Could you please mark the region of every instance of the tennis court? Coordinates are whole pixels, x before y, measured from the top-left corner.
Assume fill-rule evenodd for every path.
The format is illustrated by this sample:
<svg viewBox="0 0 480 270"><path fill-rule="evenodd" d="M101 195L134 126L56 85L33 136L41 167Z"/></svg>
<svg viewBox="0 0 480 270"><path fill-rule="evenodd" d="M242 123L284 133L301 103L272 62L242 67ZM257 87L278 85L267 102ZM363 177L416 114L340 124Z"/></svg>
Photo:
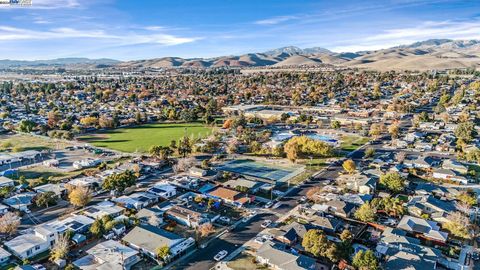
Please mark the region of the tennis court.
<svg viewBox="0 0 480 270"><path fill-rule="evenodd" d="M242 175L248 177L267 180L275 182L284 182L298 174L304 170L302 168L294 167L290 168L275 166L270 164L262 163L251 160L246 159L244 160L235 160L227 162L221 165L218 169L220 170Z"/></svg>

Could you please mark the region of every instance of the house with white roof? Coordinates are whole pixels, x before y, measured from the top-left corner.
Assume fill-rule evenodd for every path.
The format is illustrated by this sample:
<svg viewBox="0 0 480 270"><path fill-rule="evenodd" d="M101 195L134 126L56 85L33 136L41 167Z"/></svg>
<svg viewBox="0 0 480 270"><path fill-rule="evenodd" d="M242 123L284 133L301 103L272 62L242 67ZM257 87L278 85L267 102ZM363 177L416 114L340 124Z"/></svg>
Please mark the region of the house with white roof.
<svg viewBox="0 0 480 270"><path fill-rule="evenodd" d="M176 195L176 187L165 182L161 182L156 184L155 185L147 190L147 192L154 194L164 199L168 199Z"/></svg>
<svg viewBox="0 0 480 270"><path fill-rule="evenodd" d="M58 236L57 230L54 228L47 225L41 225L34 228L32 233L23 234L16 237L4 243L4 247L15 256L22 260L31 258L41 253L48 251L54 244Z"/></svg>
<svg viewBox="0 0 480 270"><path fill-rule="evenodd" d="M139 252L114 240L108 240L100 243L85 251L89 254L73 262L74 265L80 269L85 270L99 270L122 269L129 270L134 265L142 259L138 256Z"/></svg>
<svg viewBox="0 0 480 270"><path fill-rule="evenodd" d="M13 186L14 186L14 180L11 179L3 176L0 176L0 187Z"/></svg>

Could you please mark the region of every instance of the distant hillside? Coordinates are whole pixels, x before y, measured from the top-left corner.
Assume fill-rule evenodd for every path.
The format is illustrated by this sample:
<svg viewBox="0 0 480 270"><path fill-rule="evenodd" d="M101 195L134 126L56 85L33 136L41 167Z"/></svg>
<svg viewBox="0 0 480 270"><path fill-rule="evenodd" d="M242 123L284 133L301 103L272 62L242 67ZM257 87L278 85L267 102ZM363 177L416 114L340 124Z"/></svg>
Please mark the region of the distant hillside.
<svg viewBox="0 0 480 270"><path fill-rule="evenodd" d="M329 65L376 70L420 70L464 68L480 67L480 41L474 40L431 39L410 44L372 51L350 52L337 53L321 47L305 48L290 46L271 50L261 53L252 53L235 56L225 56L210 58L192 58L188 59L177 57L168 57L120 62L112 59L62 58L63 59L28 61L0 60L0 68L11 67L44 67L48 66L85 67L89 65L98 68L142 69L149 68L178 68L182 67L191 68L236 67L259 67L314 66Z"/></svg>
<svg viewBox="0 0 480 270"><path fill-rule="evenodd" d="M49 66L59 66L80 65L104 65L108 66L115 65L121 62L116 60L110 59L100 59L78 58L57 58L59 59L45 60L35 60L31 61L13 60L0 60L0 68L28 67Z"/></svg>

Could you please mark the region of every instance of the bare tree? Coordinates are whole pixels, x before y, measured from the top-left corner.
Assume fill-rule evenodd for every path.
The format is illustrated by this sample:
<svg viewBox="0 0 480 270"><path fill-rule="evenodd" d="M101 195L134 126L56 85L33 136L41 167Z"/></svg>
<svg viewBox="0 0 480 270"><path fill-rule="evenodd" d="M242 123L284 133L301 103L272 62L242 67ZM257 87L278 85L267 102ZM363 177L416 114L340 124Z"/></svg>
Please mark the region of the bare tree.
<svg viewBox="0 0 480 270"><path fill-rule="evenodd" d="M67 234L64 234L59 236L57 240L53 246L50 253L50 259L53 261L60 259L64 259L67 255L69 251L69 242L70 240Z"/></svg>
<svg viewBox="0 0 480 270"><path fill-rule="evenodd" d="M17 230L19 225L20 225L20 217L16 214L12 212L7 212L6 214L1 217L0 218L0 233L5 233L10 235L14 234Z"/></svg>
<svg viewBox="0 0 480 270"><path fill-rule="evenodd" d="M150 225L155 226L157 227L161 225L161 220L158 216L154 215L153 215L149 217L148 222Z"/></svg>
<svg viewBox="0 0 480 270"><path fill-rule="evenodd" d="M181 158L180 160L179 158L177 164L173 166L173 169L175 173L183 172L187 171L192 167L194 166L195 160L194 158Z"/></svg>
<svg viewBox="0 0 480 270"><path fill-rule="evenodd" d="M215 232L215 229L212 223L204 223L198 227L198 231L201 237L205 237Z"/></svg>

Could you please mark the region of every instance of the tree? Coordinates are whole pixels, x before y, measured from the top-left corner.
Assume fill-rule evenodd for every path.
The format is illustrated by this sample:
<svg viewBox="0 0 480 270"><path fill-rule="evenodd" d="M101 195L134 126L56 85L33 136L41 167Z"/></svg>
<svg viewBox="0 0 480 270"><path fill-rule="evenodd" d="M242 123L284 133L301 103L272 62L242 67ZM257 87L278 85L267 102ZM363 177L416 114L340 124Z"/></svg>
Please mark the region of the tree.
<svg viewBox="0 0 480 270"><path fill-rule="evenodd" d="M299 151L299 147L297 143L291 143L287 142L284 146L284 152L286 153L287 157L291 162L295 162L298 158Z"/></svg>
<svg viewBox="0 0 480 270"><path fill-rule="evenodd" d="M58 237L53 246L50 252L50 260L54 261L59 259L63 259L66 258L69 251L69 239L68 234L63 234Z"/></svg>
<svg viewBox="0 0 480 270"><path fill-rule="evenodd" d="M134 173L134 172L130 170L127 170L121 173L117 173L110 175L106 177L102 185L102 188L106 190L115 190L119 192L122 192L127 188L136 184L137 178Z"/></svg>
<svg viewBox="0 0 480 270"><path fill-rule="evenodd" d="M338 253L340 258L349 259L354 250L352 246L353 234L349 231L350 230L344 229L340 235L340 240L341 238L342 242L337 244Z"/></svg>
<svg viewBox="0 0 480 270"><path fill-rule="evenodd" d="M167 246L161 246L156 249L156 254L160 259L161 257L164 261L170 254L170 248Z"/></svg>
<svg viewBox="0 0 480 270"><path fill-rule="evenodd" d="M7 213L0 217L0 233L8 234L10 235L15 234L20 224L20 217L16 214L12 212L7 212Z"/></svg>
<svg viewBox="0 0 480 270"><path fill-rule="evenodd" d="M103 225L101 220L97 218L91 226L89 230L93 235L98 236L102 234L103 232Z"/></svg>
<svg viewBox="0 0 480 270"><path fill-rule="evenodd" d="M322 230L312 229L306 232L302 241L302 246L306 251L310 253L317 258L321 256L329 258L331 261L336 262L338 259L338 255L336 245L328 241L326 236Z"/></svg>
<svg viewBox="0 0 480 270"><path fill-rule="evenodd" d="M373 199L371 203L373 207L374 207L378 210L384 210L387 215L397 217L402 215L405 214L406 210L404 206L404 203L398 198L387 197L385 198L380 198L382 199L377 198Z"/></svg>
<svg viewBox="0 0 480 270"><path fill-rule="evenodd" d="M186 156L192 152L192 146L190 140L187 136L184 136L180 141L178 147L177 152L178 150L179 155L181 155L185 158Z"/></svg>
<svg viewBox="0 0 480 270"><path fill-rule="evenodd" d="M335 129L339 129L341 126L340 122L336 120L332 120L330 124L331 128Z"/></svg>
<svg viewBox="0 0 480 270"><path fill-rule="evenodd" d="M375 123L370 126L369 135L375 138L382 134L383 130L383 126L377 123Z"/></svg>
<svg viewBox="0 0 480 270"><path fill-rule="evenodd" d="M366 149L365 152L365 158L369 158L374 156L375 154L375 149L370 147Z"/></svg>
<svg viewBox="0 0 480 270"><path fill-rule="evenodd" d="M205 237L215 232L215 229L212 223L205 223L201 225L200 225L197 230L201 237Z"/></svg>
<svg viewBox="0 0 480 270"><path fill-rule="evenodd" d="M90 201L92 197L90 191L87 187L79 186L71 190L68 197L71 204L77 207L82 207L86 205Z"/></svg>
<svg viewBox="0 0 480 270"><path fill-rule="evenodd" d="M477 132L475 130L475 126L473 122L465 122L459 124L454 132L455 136L459 139L463 140L463 141L468 143L469 142L477 135Z"/></svg>
<svg viewBox="0 0 480 270"><path fill-rule="evenodd" d="M173 171L176 173L183 172L189 171L188 170L194 166L195 162L195 158L180 158L182 159L178 159L177 164L176 163L173 167Z"/></svg>
<svg viewBox="0 0 480 270"><path fill-rule="evenodd" d="M364 222L372 222L376 219L376 215L377 209L373 206L372 206L370 202L367 202L359 207L355 213L354 215L356 219L360 220Z"/></svg>
<svg viewBox="0 0 480 270"><path fill-rule="evenodd" d="M405 179L401 177L399 173L395 172L391 172L383 175L380 178L380 184L392 192L397 193L402 192L405 188Z"/></svg>
<svg viewBox="0 0 480 270"><path fill-rule="evenodd" d="M463 193L458 194L456 198L458 200L465 206L469 208L477 204L477 200L475 196L470 194L466 192L461 192Z"/></svg>
<svg viewBox="0 0 480 270"><path fill-rule="evenodd" d="M399 125L397 123L393 123L395 124L391 124L388 128L388 131L393 139L394 139L398 138L399 132L400 128L399 130Z"/></svg>
<svg viewBox="0 0 480 270"><path fill-rule="evenodd" d="M352 262L353 266L354 266L360 270L375 270L379 269L379 265L378 261L373 252L374 251L368 250L366 251L360 250L354 257Z"/></svg>
<svg viewBox="0 0 480 270"><path fill-rule="evenodd" d="M356 169L356 165L354 161L350 159L343 161L342 167L344 168L345 172L346 171L350 174L352 174Z"/></svg>
<svg viewBox="0 0 480 270"><path fill-rule="evenodd" d="M464 216L461 212L453 212L447 216L447 218L448 222L444 223L443 228L447 230L453 235L459 238L466 239L470 239L471 235L469 230L470 224L468 217Z"/></svg>
<svg viewBox="0 0 480 270"><path fill-rule="evenodd" d="M2 186L4 187L0 187L0 196L5 198L6 197L10 195L15 189L15 187L13 186Z"/></svg>
<svg viewBox="0 0 480 270"><path fill-rule="evenodd" d="M29 120L24 119L22 120L21 120L18 126L18 130L21 132L29 133L33 131L33 129L38 125L34 122Z"/></svg>
<svg viewBox="0 0 480 270"><path fill-rule="evenodd" d="M46 191L48 192L41 193L36 196L35 200L35 204L40 207L44 206L45 207L49 207L47 206L56 204L57 200L56 194L55 193L51 191Z"/></svg>
<svg viewBox="0 0 480 270"><path fill-rule="evenodd" d="M153 146L149 149L149 153L153 156L161 160L167 160L169 156L173 153L172 149L170 147L158 146Z"/></svg>

